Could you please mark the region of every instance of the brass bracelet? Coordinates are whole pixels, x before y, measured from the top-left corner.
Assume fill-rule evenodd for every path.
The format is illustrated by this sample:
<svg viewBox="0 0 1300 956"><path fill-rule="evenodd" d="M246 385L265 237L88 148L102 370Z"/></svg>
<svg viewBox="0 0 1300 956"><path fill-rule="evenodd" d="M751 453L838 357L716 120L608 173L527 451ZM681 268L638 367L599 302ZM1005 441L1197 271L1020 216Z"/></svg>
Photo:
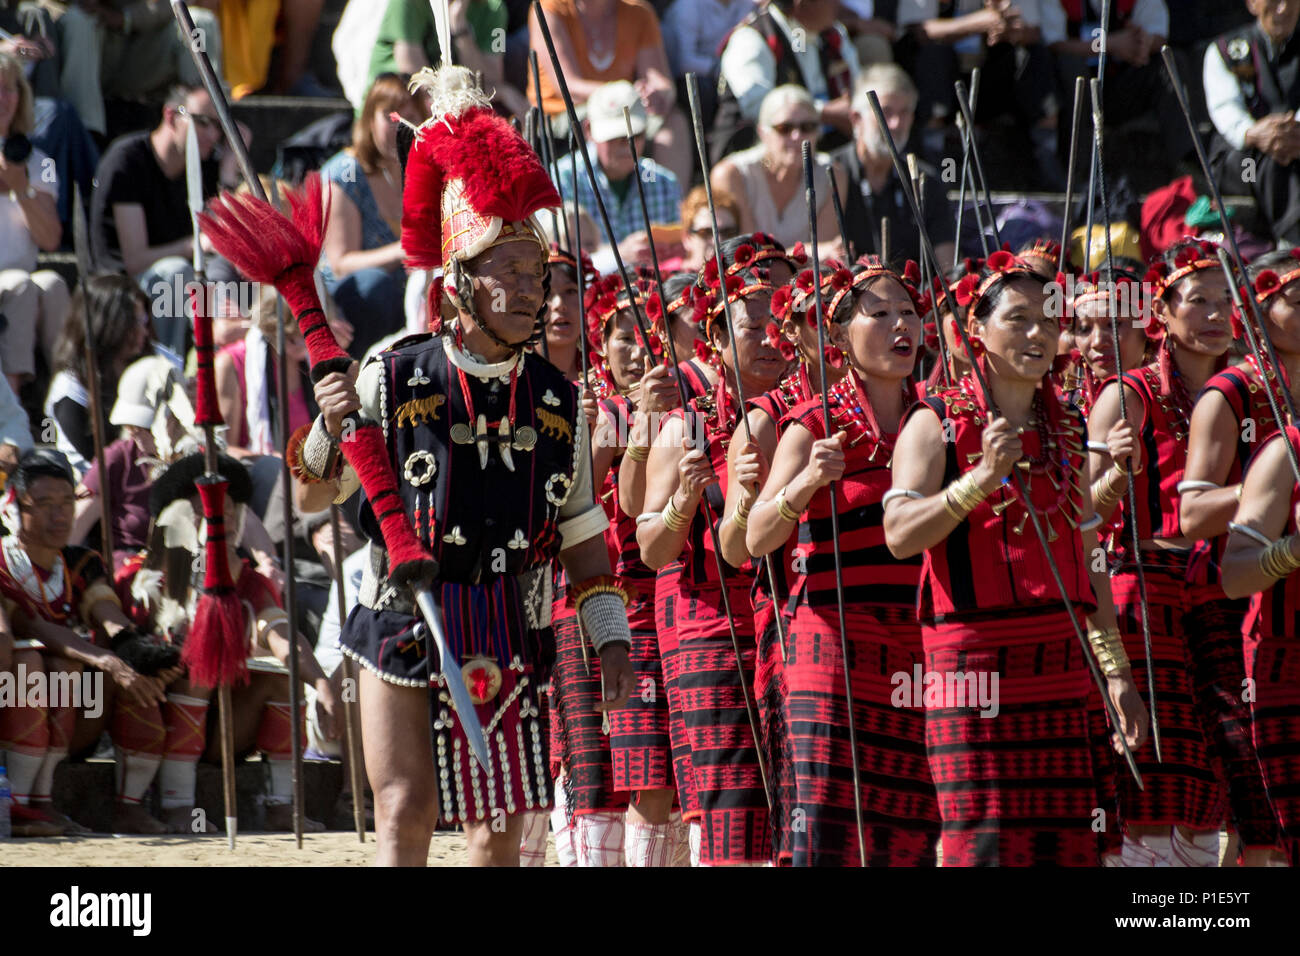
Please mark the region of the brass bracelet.
<svg viewBox="0 0 1300 956"><path fill-rule="evenodd" d="M626 455L631 459L638 462L644 462L648 460L649 453L650 449L647 447L637 446L629 444L626 449Z"/></svg>
<svg viewBox="0 0 1300 956"><path fill-rule="evenodd" d="M747 530L747 520L751 512L751 507L746 507L742 502L738 502L736 509L731 516L731 520L739 527L743 530Z"/></svg>
<svg viewBox="0 0 1300 956"><path fill-rule="evenodd" d="M1118 503L1122 495L1122 491L1114 488L1111 478L1111 471L1091 484L1091 492L1094 503L1103 507L1109 507Z"/></svg>
<svg viewBox="0 0 1300 956"><path fill-rule="evenodd" d="M787 488L782 488L780 492L776 495L775 501L779 515L785 520L790 522L797 523L801 520L801 513L794 510L787 502L785 496Z"/></svg>
<svg viewBox="0 0 1300 956"><path fill-rule="evenodd" d="M1106 678L1115 676L1131 665L1124 646L1122 636L1118 628L1110 627L1109 628L1090 631L1088 635L1088 641L1099 666Z"/></svg>
<svg viewBox="0 0 1300 956"><path fill-rule="evenodd" d="M678 532L687 528L691 519L676 509L674 500L670 497L661 514L664 525L672 532Z"/></svg>
<svg viewBox="0 0 1300 956"><path fill-rule="evenodd" d="M968 472L948 485L944 493L945 510L958 521L962 521L987 497L987 493L980 487L972 471Z"/></svg>
<svg viewBox="0 0 1300 956"><path fill-rule="evenodd" d="M1279 579L1286 578L1294 571L1300 568L1300 561L1292 554L1291 545L1293 536L1286 536L1272 543L1260 554L1259 561L1260 570L1268 576Z"/></svg>

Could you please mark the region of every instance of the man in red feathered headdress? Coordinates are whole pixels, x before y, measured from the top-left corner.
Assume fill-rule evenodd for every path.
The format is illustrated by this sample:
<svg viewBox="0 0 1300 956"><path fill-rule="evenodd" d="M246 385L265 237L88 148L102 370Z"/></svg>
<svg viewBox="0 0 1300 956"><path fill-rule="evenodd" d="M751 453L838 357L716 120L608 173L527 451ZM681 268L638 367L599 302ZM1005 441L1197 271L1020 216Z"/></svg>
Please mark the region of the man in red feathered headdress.
<svg viewBox="0 0 1300 956"><path fill-rule="evenodd" d="M401 130L404 176L402 240L408 266L435 271L428 299L433 333L410 337L368 362L358 375L328 374L315 387L322 415L292 455L301 473L322 483L304 507L347 498L357 484L348 471L333 475L323 466L347 416L358 410L382 425L403 508L439 568L430 584L441 608L449 653L457 658L487 743L488 766L474 760L440 666L406 589L394 587L378 527L391 504L363 501L360 524L373 542L359 600L341 635L342 651L362 663L361 694L366 767L375 796L378 863L423 865L437 818L465 826L473 865L518 865L523 816L553 803L546 734L539 712L539 688L547 681L554 648L550 627L552 561L560 558L585 637L599 656L606 709L621 706L631 690L630 639L621 590L612 575L602 532L609 522L592 494L588 432L575 389L554 366L526 348L536 338L545 301L547 251L533 216L560 200L534 152L510 126L495 115L467 69L449 67L419 74L414 83L430 96L432 118L411 135Z"/></svg>

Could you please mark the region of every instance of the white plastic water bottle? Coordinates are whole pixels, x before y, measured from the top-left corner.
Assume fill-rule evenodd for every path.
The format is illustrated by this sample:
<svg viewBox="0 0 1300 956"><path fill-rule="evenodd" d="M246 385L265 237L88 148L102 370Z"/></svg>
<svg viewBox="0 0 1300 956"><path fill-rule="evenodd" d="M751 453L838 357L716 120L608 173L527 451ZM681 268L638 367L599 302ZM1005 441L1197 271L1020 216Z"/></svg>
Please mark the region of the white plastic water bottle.
<svg viewBox="0 0 1300 956"><path fill-rule="evenodd" d="M6 774L6 768L0 764L0 840L8 840L12 838L12 828L10 811L11 801L11 786Z"/></svg>

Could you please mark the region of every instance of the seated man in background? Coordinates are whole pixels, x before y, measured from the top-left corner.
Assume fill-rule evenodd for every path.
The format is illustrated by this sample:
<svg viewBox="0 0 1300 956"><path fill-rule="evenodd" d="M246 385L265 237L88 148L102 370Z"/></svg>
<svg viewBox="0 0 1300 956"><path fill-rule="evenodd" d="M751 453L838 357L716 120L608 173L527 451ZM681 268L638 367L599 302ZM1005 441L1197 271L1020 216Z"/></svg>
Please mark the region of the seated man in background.
<svg viewBox="0 0 1300 956"><path fill-rule="evenodd" d="M834 148L845 142L851 132L851 92L859 71L858 57L843 25L837 21L837 0L772 0L747 17L726 39L721 56L718 110L708 142L714 163L727 154L754 144L760 106L768 93L779 86L790 84L805 87L814 99L823 128L822 148Z"/></svg>
<svg viewBox="0 0 1300 956"><path fill-rule="evenodd" d="M633 85L624 80L599 87L588 99L585 128L596 177L622 257L628 265L650 260L644 217L634 177L636 170L626 136L627 128L622 109L629 107L641 168L640 174L652 224L675 224L680 218L681 191L677 177L668 169L642 154L647 126L647 113ZM558 189L567 202L573 199L599 222L596 200L582 160L571 153L557 161ZM593 254L594 265L604 273L613 269L612 254L598 251ZM584 247L590 249L608 239L600 230L594 235L583 231ZM578 164L576 198L574 194L574 162Z"/></svg>
<svg viewBox="0 0 1300 956"><path fill-rule="evenodd" d="M101 159L90 204L90 240L97 270L128 273L151 296L156 329L163 344L182 357L187 351L189 324L184 305L171 290L194 279L192 264L194 236L187 202L185 146L188 125L194 124L204 165L204 195L215 195L219 184L231 188L238 180L233 151L227 151L218 163L213 154L223 135L208 92L200 88L175 87L167 97L160 122L153 130L127 134L112 143ZM167 295L154 295L165 288Z"/></svg>
<svg viewBox="0 0 1300 956"><path fill-rule="evenodd" d="M1246 0L1256 21L1218 37L1205 51L1203 78L1207 109L1216 131L1211 150L1216 176L1224 183L1248 183L1274 239L1290 244L1300 242L1300 134L1295 108L1300 91L1300 45L1295 34L1300 12L1300 0L1277 2Z"/></svg>

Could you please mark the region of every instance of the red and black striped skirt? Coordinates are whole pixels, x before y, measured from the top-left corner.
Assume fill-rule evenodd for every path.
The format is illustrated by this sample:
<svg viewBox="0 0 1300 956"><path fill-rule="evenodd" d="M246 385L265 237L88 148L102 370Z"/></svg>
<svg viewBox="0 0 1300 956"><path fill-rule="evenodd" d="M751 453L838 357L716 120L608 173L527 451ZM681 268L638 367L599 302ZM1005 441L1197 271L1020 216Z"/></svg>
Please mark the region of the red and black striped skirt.
<svg viewBox="0 0 1300 956"><path fill-rule="evenodd" d="M570 817L583 813L618 811L627 808L627 794L618 792L613 784L610 739L603 731L603 716L593 708L601 699L600 660L588 643L586 658L576 615L570 608L554 616L553 622L556 644L556 656L552 677L551 716L552 754L559 754L563 770L567 811Z"/></svg>
<svg viewBox="0 0 1300 956"><path fill-rule="evenodd" d="M1107 765L1098 768L1095 756L1101 752L1097 724L1089 715L1097 693L1079 642L1064 609L1047 608L1019 613L1010 610L996 619L945 623L922 627L926 673L968 688L956 675L984 675L992 706L960 706L970 700L944 692L925 702L926 746L942 823L942 865L947 866L1099 866L1106 820Z"/></svg>
<svg viewBox="0 0 1300 956"><path fill-rule="evenodd" d="M716 619L711 627L704 626L710 603L694 599L689 593L679 593L671 607L676 621L690 620L690 637L683 640L680 628L674 632L678 643L666 671L670 688L670 735L674 734L673 749L688 754L695 806L690 808L683 796L683 813L698 821L701 831L700 861L707 866L770 861L772 852L768 805L755 737L746 705L745 691L752 691L757 647L752 637L741 642L741 662L739 667L725 618Z"/></svg>
<svg viewBox="0 0 1300 956"><path fill-rule="evenodd" d="M632 630L631 661L635 675L632 695L624 707L610 713L610 731L609 744L612 762L612 779L614 789L625 792L658 789L670 789L675 786L668 729L668 703L657 636L653 628Z"/></svg>
<svg viewBox="0 0 1300 956"><path fill-rule="evenodd" d="M1254 740L1266 789L1280 833L1280 842L1291 866L1300 866L1300 639L1271 635L1263 636L1251 635L1245 641L1247 675L1252 679L1254 699L1251 704Z"/></svg>
<svg viewBox="0 0 1300 956"><path fill-rule="evenodd" d="M1194 686L1192 657L1183 621L1192 599L1186 581L1190 551L1144 550L1142 555L1146 586L1158 716L1163 762L1157 760L1152 736L1134 754L1145 785L1141 791L1130 774L1118 775L1121 822L1125 825L1178 825L1197 830L1218 830L1228 816L1227 798L1222 767L1203 720ZM1127 562L1112 576L1111 583L1118 623L1131 664L1135 684L1144 702L1148 701L1148 680L1136 572Z"/></svg>
<svg viewBox="0 0 1300 956"><path fill-rule="evenodd" d="M866 859L869 866L934 866L940 822L936 793L926 753L924 708L912 706L910 698L897 707L891 699L901 674L909 682L922 661L921 634L912 609L854 607L845 609ZM801 605L792 621L788 656L785 663L786 713L793 763L795 816L780 820L796 866L857 866L861 864L854 798L854 760L850 743L842 648L837 609Z"/></svg>
<svg viewBox="0 0 1300 956"><path fill-rule="evenodd" d="M1275 847L1281 838L1268 797L1254 741L1251 707L1247 699L1245 651L1242 631L1249 600L1228 600L1218 585L1191 585L1191 606L1183 619L1192 665L1192 677L1198 711L1225 775L1230 819L1245 848Z"/></svg>
<svg viewBox="0 0 1300 956"><path fill-rule="evenodd" d="M678 802L684 819L689 820L698 818L700 810L696 792L689 748L683 720L679 690L676 678L680 664L677 657L676 606L678 600L676 579L681 571L681 563L674 563L662 568L656 580L655 601L656 630L668 712L669 745Z"/></svg>
<svg viewBox="0 0 1300 956"><path fill-rule="evenodd" d="M784 673L784 650L782 634L789 640L790 618L782 612L779 631L774 610L770 606L755 619L758 636L757 658L753 693L758 710L760 741L767 764L773 800L771 819L775 822L789 820L795 805L795 786L793 770L793 754L787 726L785 708L787 691ZM773 825L773 858L778 865L788 865L792 859L792 848L789 843L790 827Z"/></svg>

